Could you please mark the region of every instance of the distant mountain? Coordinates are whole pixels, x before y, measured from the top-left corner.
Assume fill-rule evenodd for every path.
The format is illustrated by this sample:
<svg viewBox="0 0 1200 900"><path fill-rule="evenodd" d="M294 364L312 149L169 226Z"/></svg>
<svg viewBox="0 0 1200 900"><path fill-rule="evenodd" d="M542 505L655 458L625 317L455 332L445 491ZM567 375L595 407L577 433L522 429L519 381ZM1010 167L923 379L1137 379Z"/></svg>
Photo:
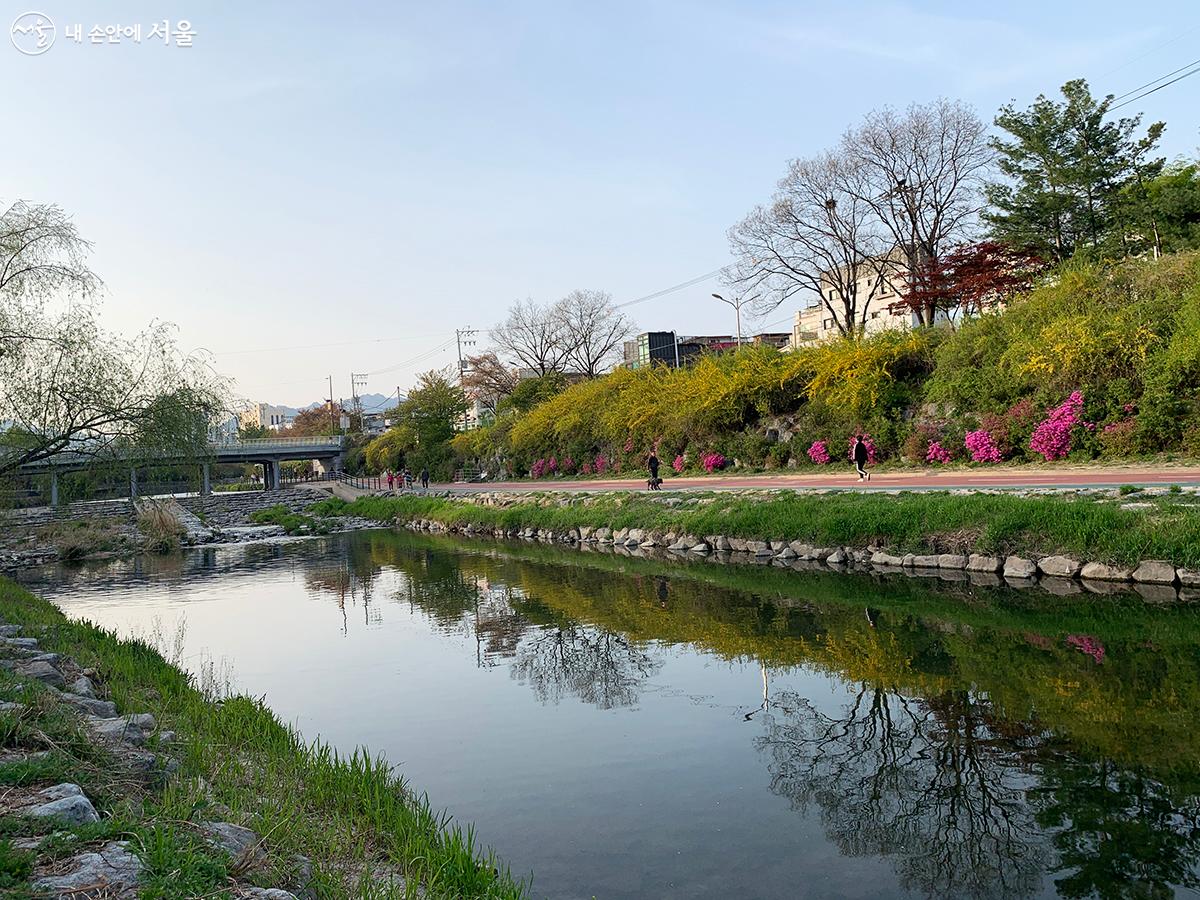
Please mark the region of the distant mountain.
<svg viewBox="0 0 1200 900"><path fill-rule="evenodd" d="M364 412L378 412L394 408L398 405L396 395L386 396L376 393L361 394L359 398ZM304 409L312 409L324 406L328 401L323 399L307 405ZM348 408L351 403L350 398L339 398ZM298 411L292 410L293 414Z"/></svg>

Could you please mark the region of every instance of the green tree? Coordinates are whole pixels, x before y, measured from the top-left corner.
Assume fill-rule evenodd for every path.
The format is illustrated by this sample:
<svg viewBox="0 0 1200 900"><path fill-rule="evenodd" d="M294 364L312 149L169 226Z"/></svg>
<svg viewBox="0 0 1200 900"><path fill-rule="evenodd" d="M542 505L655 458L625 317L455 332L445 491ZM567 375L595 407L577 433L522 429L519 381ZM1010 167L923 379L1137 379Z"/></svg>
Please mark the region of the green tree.
<svg viewBox="0 0 1200 900"><path fill-rule="evenodd" d="M409 425L401 425L390 429L372 440L364 449L366 465L370 471L377 473L389 470L396 471L404 465L407 453L417 447L417 436Z"/></svg>
<svg viewBox="0 0 1200 900"><path fill-rule="evenodd" d="M273 436L270 429L261 424L239 421L238 430L238 436L240 440L252 440L265 439Z"/></svg>
<svg viewBox="0 0 1200 900"><path fill-rule="evenodd" d="M1127 185L1122 193L1121 201L1130 220L1149 225L1161 251L1170 252L1200 247L1200 164L1182 161L1170 165L1155 178Z"/></svg>
<svg viewBox="0 0 1200 900"><path fill-rule="evenodd" d="M546 375L521 380L507 397L501 400L497 408L498 413L514 410L521 413L525 413L560 393L568 387L567 379L560 373L553 372Z"/></svg>
<svg viewBox="0 0 1200 900"><path fill-rule="evenodd" d="M1012 103L1001 108L994 123L1009 135L993 138L992 145L998 155L998 167L1007 180L988 185L986 194L992 208L984 214L996 238L1017 247L1031 247L1047 258L1063 261L1079 250L1131 253L1137 250L1141 233L1148 234L1158 250L1153 211L1148 205L1132 206L1121 198L1144 195L1146 185L1161 173L1166 160L1151 157L1165 127L1162 122L1151 124L1139 138L1141 115L1109 121L1112 94L1096 101L1083 78L1062 85L1062 102L1040 95L1028 109L1018 110ZM1129 221L1135 213L1143 221Z"/></svg>
<svg viewBox="0 0 1200 900"><path fill-rule="evenodd" d="M414 438L414 449L406 460L411 467L427 466L435 477L448 477L453 455L449 444L467 413L468 405L463 389L450 374L443 370L433 370L419 376L417 385L393 412L391 418L394 427L406 429Z"/></svg>

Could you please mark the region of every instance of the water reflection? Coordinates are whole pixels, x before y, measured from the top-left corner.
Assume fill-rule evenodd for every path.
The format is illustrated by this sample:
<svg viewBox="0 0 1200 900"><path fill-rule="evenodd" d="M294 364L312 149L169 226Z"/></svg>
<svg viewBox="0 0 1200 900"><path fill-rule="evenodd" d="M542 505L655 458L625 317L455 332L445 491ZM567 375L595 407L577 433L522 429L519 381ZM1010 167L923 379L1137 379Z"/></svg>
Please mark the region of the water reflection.
<svg viewBox="0 0 1200 900"><path fill-rule="evenodd" d="M568 554L551 548L456 543L448 539L371 532L292 545L200 552L173 563L114 563L91 571L46 572L40 586L62 593L86 584L155 583L176 591L207 578L272 580L294 572L310 599L338 605L342 637L383 629L402 612L420 618L435 632L465 642L475 671L504 670L541 709L534 728L548 728L576 706L631 715L643 704L668 694L700 699L686 716L665 704L655 709L704 737L679 739L671 753L692 751L689 740L709 741L727 769L750 759L769 788L748 801L747 814L766 816L772 798L783 798L797 829L811 821L836 858L885 864L895 876L894 890L932 897L1154 897L1200 886L1200 743L1193 739L1200 703L1200 623L1191 609L1151 609L1119 599L1033 597L961 584L944 586L694 562L673 566L620 554ZM720 883L754 896L785 896L795 877L784 861L768 872L768 837L743 840L734 834L739 853L758 858L759 873L688 875L729 848L721 841L677 846L670 854L690 854L671 877L681 896L699 896ZM673 895L594 882L605 875L573 861L551 886L582 895ZM672 665L714 663L753 674L737 682L740 700L712 699L696 668L672 676ZM685 771L668 767L655 776L664 782L663 817L696 792ZM600 849L634 855L643 869L666 865L649 829L638 841ZM537 810L554 834L539 840L585 841L571 813ZM563 763L532 734L516 737L513 753L533 754L546 766ZM647 742L676 740L653 720L620 720ZM832 861L822 875L833 896L850 887ZM581 799L603 809L603 784Z"/></svg>
<svg viewBox="0 0 1200 900"><path fill-rule="evenodd" d="M1033 774L1022 765L1023 752L1040 737L1033 729L996 722L990 705L966 691L947 692L924 701L863 682L847 706L831 714L818 710L809 700L791 693L778 697L755 744L768 756L772 790L802 810L815 803L827 834L846 856L876 855L894 859L903 886L931 896L1007 897L1028 896L1038 887L1049 853L1025 796Z"/></svg>

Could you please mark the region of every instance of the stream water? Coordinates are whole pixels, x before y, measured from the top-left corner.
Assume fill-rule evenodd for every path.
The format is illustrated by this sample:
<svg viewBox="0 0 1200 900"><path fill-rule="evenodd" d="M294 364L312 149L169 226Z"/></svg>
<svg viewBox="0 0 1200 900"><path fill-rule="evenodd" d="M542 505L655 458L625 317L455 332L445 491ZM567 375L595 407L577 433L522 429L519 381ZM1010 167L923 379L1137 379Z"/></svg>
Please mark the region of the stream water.
<svg viewBox="0 0 1200 900"><path fill-rule="evenodd" d="M531 896L561 898L1004 897L1168 896L1198 894L1200 847L1200 615L1184 607L1151 607L1134 598L1073 597L703 562L665 563L614 554L419 536L378 530L284 544L195 550L179 556L27 571L24 581L74 617L156 640L193 672L230 671L236 688L259 696L308 737L384 753L418 789L478 833L518 875L532 875Z"/></svg>

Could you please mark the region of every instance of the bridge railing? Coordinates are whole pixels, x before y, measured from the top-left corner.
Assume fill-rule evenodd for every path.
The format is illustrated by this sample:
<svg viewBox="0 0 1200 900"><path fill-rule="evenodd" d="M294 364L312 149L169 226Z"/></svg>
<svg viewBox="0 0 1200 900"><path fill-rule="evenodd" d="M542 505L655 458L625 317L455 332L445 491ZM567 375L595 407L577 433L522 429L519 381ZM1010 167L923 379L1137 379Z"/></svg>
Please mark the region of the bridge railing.
<svg viewBox="0 0 1200 900"><path fill-rule="evenodd" d="M244 447L250 449L258 449L278 447L287 449L305 447L340 448L344 446L344 437L339 434L329 436L308 436L284 438L261 438L241 439L233 438L210 442L211 447L223 449Z"/></svg>

